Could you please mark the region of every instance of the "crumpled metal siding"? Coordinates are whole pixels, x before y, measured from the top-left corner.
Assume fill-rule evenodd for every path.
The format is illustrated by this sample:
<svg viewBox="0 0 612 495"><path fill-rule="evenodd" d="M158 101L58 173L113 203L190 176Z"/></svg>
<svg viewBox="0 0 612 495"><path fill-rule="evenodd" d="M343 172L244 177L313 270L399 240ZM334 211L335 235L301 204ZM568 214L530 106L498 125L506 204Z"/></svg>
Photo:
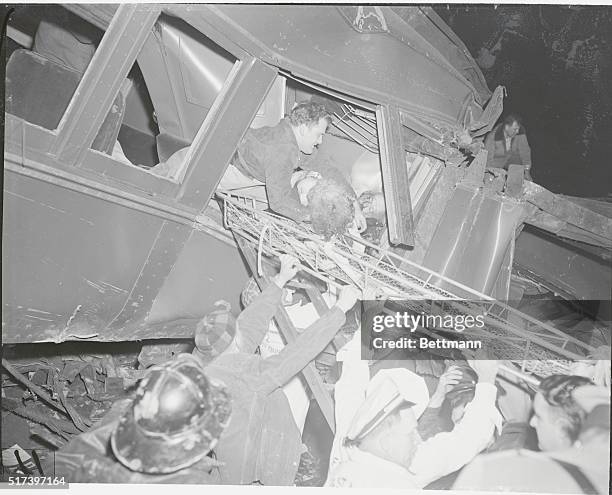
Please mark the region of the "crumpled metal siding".
<svg viewBox="0 0 612 495"><path fill-rule="evenodd" d="M507 250L515 235L515 231L525 214L524 205L519 201L489 194L481 189L459 185L447 205L423 261L423 265L437 272L487 295L492 295L506 256Z"/></svg>

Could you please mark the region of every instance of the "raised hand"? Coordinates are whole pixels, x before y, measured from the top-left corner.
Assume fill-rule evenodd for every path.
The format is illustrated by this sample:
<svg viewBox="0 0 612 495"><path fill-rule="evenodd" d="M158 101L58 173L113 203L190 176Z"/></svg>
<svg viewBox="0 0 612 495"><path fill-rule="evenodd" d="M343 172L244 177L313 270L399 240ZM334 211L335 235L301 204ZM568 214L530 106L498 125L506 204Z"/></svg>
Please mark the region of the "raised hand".
<svg viewBox="0 0 612 495"><path fill-rule="evenodd" d="M298 260L293 255L284 254L279 256L281 267L279 272L275 278L275 282L282 288L290 280L296 275L299 270L299 264Z"/></svg>
<svg viewBox="0 0 612 495"><path fill-rule="evenodd" d="M362 294L360 290L356 288L351 285L349 285L342 288L339 295L336 305L338 307L345 313L351 309L352 309L356 302L361 299Z"/></svg>
<svg viewBox="0 0 612 495"><path fill-rule="evenodd" d="M437 387L429 402L429 407L440 407L442 404L446 396L460 381L463 375L463 374L459 367L450 365L440 377Z"/></svg>
<svg viewBox="0 0 612 495"><path fill-rule="evenodd" d="M355 226L359 232L364 232L367 228L367 222L365 217L358 202L356 200L354 204L355 211L354 220Z"/></svg>
<svg viewBox="0 0 612 495"><path fill-rule="evenodd" d="M499 367L500 362L495 360L481 359L476 359L467 361L470 366L476 373L478 377L478 381L484 383L494 383Z"/></svg>

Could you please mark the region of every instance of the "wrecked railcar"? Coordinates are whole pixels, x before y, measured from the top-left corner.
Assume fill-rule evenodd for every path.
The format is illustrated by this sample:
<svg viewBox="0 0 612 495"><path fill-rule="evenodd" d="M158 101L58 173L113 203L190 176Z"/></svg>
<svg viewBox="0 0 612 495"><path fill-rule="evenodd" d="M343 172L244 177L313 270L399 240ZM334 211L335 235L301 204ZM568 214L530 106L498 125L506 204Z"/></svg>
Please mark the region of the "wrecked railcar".
<svg viewBox="0 0 612 495"><path fill-rule="evenodd" d="M508 299L516 281L515 239L522 226L537 213L544 228L569 231L605 250L610 246L610 220L593 212L584 226L585 208L564 202L571 212L525 196L520 172L487 182L478 142L493 126L502 111L503 88L490 92L478 67L463 44L429 7L162 5L70 5L39 10L40 20L65 21L91 34L91 56L81 69L66 65L36 43L38 31L16 13L7 31L14 44L7 62L4 217L3 344L118 342L192 338L196 323L220 299L227 299L237 311L239 293L255 265L252 251L245 262L216 202L212 200L218 183L247 128L274 124L297 102L315 98L329 106L337 117L319 152L344 165L347 177L356 161L378 170L380 191L384 194L386 224L372 248L389 253L389 264L418 279L457 296ZM135 361L104 357L89 363L81 357L60 373L59 383L39 376L49 386L72 382L82 371L84 391L93 396L108 394L114 383L133 381ZM313 369L304 373L328 423L333 428L332 402ZM160 177L154 166L168 161L179 149L187 149L174 177ZM532 259L520 281L531 287L537 274L549 280L551 274ZM610 286L597 258L589 258L599 295ZM573 339L571 353L561 352L563 358L586 356L595 347ZM567 297L582 298L586 286L555 279L547 288L566 283ZM141 366L170 356L162 350L151 361L141 357ZM66 409L69 418L85 429L86 423ZM55 441L73 433L68 424ZM584 271L575 270L574 277L584 279Z"/></svg>
<svg viewBox="0 0 612 495"><path fill-rule="evenodd" d="M169 322L202 315L216 299L225 298L237 305L236 295L247 277L237 252L225 245L226 234L200 217L239 141L249 125L271 124L279 119L292 102L319 92L378 118L368 138L381 147L391 242L413 243L412 206L402 190L409 178L397 160L403 161L401 138L409 149L430 151L432 167L440 167L445 156L459 153L449 145L463 129L489 129L499 111L482 113L490 93L464 46L429 9L343 8L324 7L146 6L73 6L66 7L102 39L83 75L27 48L16 49L8 58L5 156L4 273L4 342L60 342L68 340L115 341L186 335L192 330ZM178 181L159 178L146 169L185 145L191 145ZM340 131L334 145L347 157L360 152ZM134 166L111 155L117 137ZM345 124L358 140L361 132L352 114ZM19 40L19 24L8 29Z"/></svg>

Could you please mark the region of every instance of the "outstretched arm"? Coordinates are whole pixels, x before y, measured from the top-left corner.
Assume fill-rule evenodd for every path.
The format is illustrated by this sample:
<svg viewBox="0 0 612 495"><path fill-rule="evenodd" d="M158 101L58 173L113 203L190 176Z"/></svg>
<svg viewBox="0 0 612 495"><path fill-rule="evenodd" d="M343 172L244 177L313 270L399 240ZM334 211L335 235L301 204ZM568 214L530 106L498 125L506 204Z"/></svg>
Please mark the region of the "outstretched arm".
<svg viewBox="0 0 612 495"><path fill-rule="evenodd" d="M276 387L281 387L311 362L316 356L322 352L345 322L345 313L352 308L360 296L360 292L351 286L347 286L341 292L336 305L327 312L318 320L310 326L293 342L287 345L278 355L267 358L261 364L261 375L264 387L271 393Z"/></svg>
<svg viewBox="0 0 612 495"><path fill-rule="evenodd" d="M270 283L238 317L236 325L236 333L232 342L226 352L242 352L251 354L255 352L269 328L270 323L281 302L282 289L286 283L294 277L298 269L298 263L294 257L287 255L280 255L281 267L280 272L272 278Z"/></svg>
<svg viewBox="0 0 612 495"><path fill-rule="evenodd" d="M469 462L488 445L492 438L496 427L500 428L502 419L495 406L495 402L497 390L494 384L498 366L496 361L468 361L471 367L476 371L478 378L474 398L466 408L464 416L451 432L444 432L436 435L419 445L410 467L410 471L418 478L419 486L423 486L461 468ZM445 452L446 456L440 456L440 452Z"/></svg>
<svg viewBox="0 0 612 495"><path fill-rule="evenodd" d="M296 165L292 163L290 154L284 150L279 150L278 156L268 162L265 171L265 177L266 191L268 198L270 209L279 214L298 222L302 222L307 220L309 216L309 212L307 208L301 204L297 193L291 186L291 178Z"/></svg>

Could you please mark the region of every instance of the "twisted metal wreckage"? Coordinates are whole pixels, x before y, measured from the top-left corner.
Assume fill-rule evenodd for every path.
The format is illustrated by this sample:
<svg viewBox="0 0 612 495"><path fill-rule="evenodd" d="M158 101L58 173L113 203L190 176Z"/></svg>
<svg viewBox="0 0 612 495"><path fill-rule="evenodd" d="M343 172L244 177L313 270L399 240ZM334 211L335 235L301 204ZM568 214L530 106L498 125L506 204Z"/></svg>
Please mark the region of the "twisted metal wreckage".
<svg viewBox="0 0 612 495"><path fill-rule="evenodd" d="M72 70L31 49L34 35L15 13L7 34L16 44L7 64L4 200L3 344L51 344L42 355L17 345L3 358L3 407L29 420L33 433L55 447L89 426L139 373L130 355L97 350L91 342L146 342L135 347L141 367L166 359L188 344L147 342L152 339L191 339L197 321L221 298L238 307L238 296L249 274L240 252L259 283L265 283L262 261L281 253L291 253L300 259L304 273L332 286L348 284L381 290L389 299L402 299L414 311L470 312L480 300L486 307L486 327L470 334L487 342L498 358L512 360L526 379L569 370L573 362L587 359L610 341L604 326L591 325L586 338L516 309L524 293L553 293L570 300L607 300L610 293L611 210L608 203L556 195L524 179L520 165L494 176L485 170L486 156L478 145L502 113L503 87L489 92L481 72L462 42L429 7L158 5L71 5L57 8L98 32L102 39L84 73ZM221 207L211 198L241 138L250 126L274 125L293 103L316 97L334 110L336 118L319 152L349 166L364 155L378 162L386 208L386 230L370 241L346 235L324 243L306 227L260 209L254 200L232 191L218 192ZM333 431L333 402L313 364L302 372ZM154 164L189 146L178 175L171 180L155 174ZM295 327L281 309L276 318L287 341L295 337ZM307 292L319 311L326 309L321 294L310 285ZM433 339L442 334L434 328L425 330ZM124 147L123 157L115 153L117 141Z"/></svg>

